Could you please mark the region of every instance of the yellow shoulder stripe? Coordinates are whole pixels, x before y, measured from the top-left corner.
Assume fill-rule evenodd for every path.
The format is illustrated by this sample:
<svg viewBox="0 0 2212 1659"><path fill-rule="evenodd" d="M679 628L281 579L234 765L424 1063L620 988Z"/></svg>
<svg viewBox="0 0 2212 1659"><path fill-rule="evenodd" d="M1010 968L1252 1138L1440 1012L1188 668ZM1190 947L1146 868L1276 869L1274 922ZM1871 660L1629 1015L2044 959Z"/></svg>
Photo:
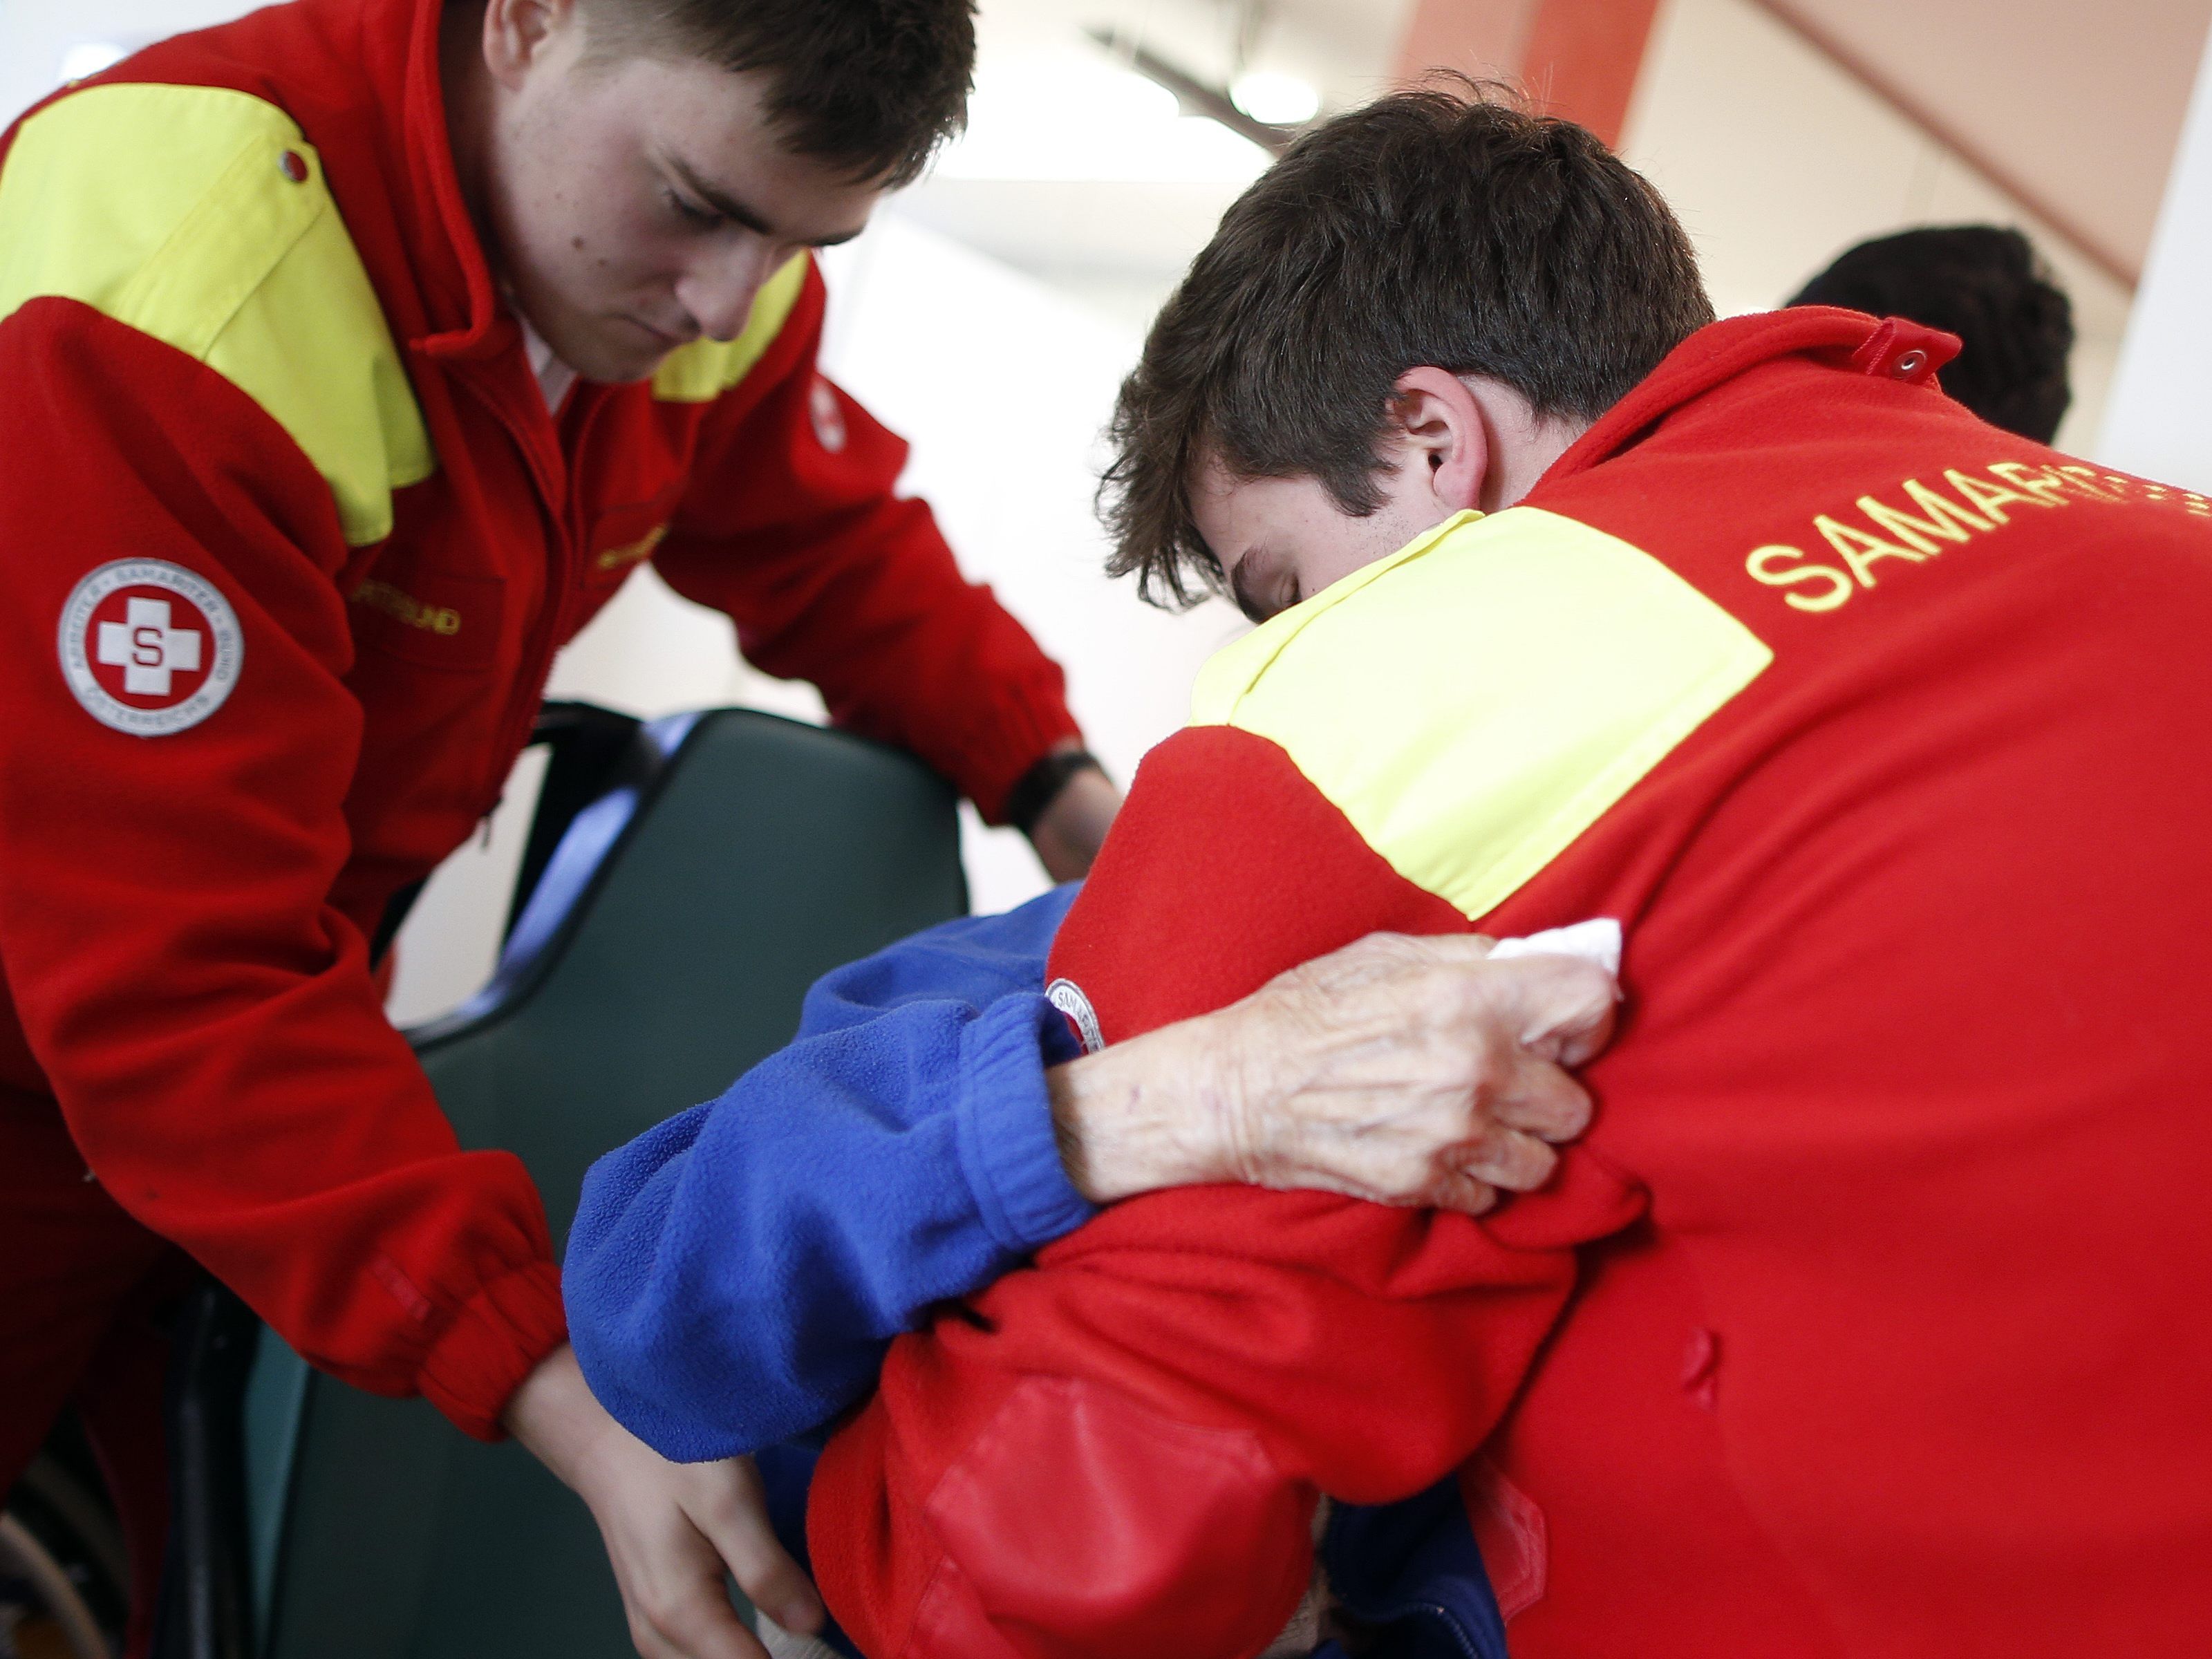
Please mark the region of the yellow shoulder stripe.
<svg viewBox="0 0 2212 1659"><path fill-rule="evenodd" d="M1684 739L1765 670L1772 653L1731 616L1656 560L1621 539L1542 509L1515 507L1488 518L1462 514L1386 560L1352 574L1224 649L1200 672L1193 723L1231 725L1275 741L1395 870L1474 919L1486 915L1559 856Z"/></svg>
<svg viewBox="0 0 2212 1659"><path fill-rule="evenodd" d="M226 88L127 83L94 87L61 99L22 125L0 173L0 319L40 296L72 298L198 359L240 388L287 432L329 484L347 543L368 545L391 533L392 490L430 477L436 462L396 346L359 256L328 192L316 153L289 116L264 100Z"/></svg>
<svg viewBox="0 0 2212 1659"><path fill-rule="evenodd" d="M757 293L744 329L737 338L726 342L702 339L678 349L665 359L653 378L653 395L657 400L676 402L710 402L743 380L777 337L802 294L811 257L802 251L775 272Z"/></svg>

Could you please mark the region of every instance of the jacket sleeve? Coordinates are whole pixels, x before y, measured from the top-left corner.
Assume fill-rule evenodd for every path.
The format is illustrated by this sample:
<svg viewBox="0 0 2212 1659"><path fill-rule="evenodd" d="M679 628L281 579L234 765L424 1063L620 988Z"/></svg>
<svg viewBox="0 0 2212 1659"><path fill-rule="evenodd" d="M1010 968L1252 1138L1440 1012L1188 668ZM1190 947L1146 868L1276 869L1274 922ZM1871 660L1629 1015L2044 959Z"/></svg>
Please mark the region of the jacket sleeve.
<svg viewBox="0 0 2212 1659"><path fill-rule="evenodd" d="M932 1304L972 1291L1091 1213L1062 1170L1046 1095L1044 1066L1077 1052L1064 1022L1042 995L1046 950L1075 890L1067 887L1005 915L952 922L828 975L810 992L798 1040L738 1079L721 1098L683 1115L602 1158L588 1175L568 1252L566 1287L575 1345L592 1389L620 1420L666 1456L701 1460L754 1450L823 1424L867 1392L890 1337L917 1324Z"/></svg>
<svg viewBox="0 0 2212 1659"><path fill-rule="evenodd" d="M1627 1225L1642 1204L1638 1190L1577 1152L1543 1194L1515 1200L1493 1224L1305 1194L1217 1187L1166 1193L1117 1206L973 1300L893 1344L877 1396L831 1441L816 1474L808 1520L811 1553L832 1611L864 1650L877 1656L1251 1656L1277 1635L1309 1583L1316 1494L1372 1504L1406 1498L1462 1462L1494 1425L1573 1286L1576 1244ZM1291 964L1382 927L1417 933L1465 929L1464 918L1388 867L1271 743L1224 728L1195 728L1153 751L1059 942L1049 970L1082 988L1109 1041L1237 999Z"/></svg>
<svg viewBox="0 0 2212 1659"><path fill-rule="evenodd" d="M1054 744L1080 734L1066 705L1063 673L985 586L965 581L927 504L896 493L908 447L817 369L823 301L820 274L811 271L795 309L763 362L705 419L688 490L654 562L676 591L732 616L746 659L770 675L814 682L837 724L910 750L957 784L994 823L1010 787Z"/></svg>
<svg viewBox="0 0 2212 1659"><path fill-rule="evenodd" d="M196 1255L316 1366L380 1394L423 1393L465 1430L489 1437L514 1385L563 1337L556 1274L540 1200L519 1160L499 1152L463 1152L410 1051L382 1015L361 929L329 900L350 843L342 806L353 781L362 714L342 681L352 649L337 580L345 548L329 487L260 406L201 362L67 299L38 298L0 323L0 542L7 545L9 599L0 621L0 954L27 1041L94 1174L130 1214ZM238 622L237 677L226 700L190 728L143 737L103 724L72 691L58 635L71 596L98 568L118 559L161 562L212 587Z"/></svg>

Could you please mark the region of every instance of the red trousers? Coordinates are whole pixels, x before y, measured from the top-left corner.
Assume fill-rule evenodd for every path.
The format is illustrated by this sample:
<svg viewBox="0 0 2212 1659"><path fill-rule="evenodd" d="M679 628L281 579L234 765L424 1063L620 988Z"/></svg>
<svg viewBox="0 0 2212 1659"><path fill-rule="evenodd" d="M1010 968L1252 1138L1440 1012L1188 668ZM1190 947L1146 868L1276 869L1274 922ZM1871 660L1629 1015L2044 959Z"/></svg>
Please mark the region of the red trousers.
<svg viewBox="0 0 2212 1659"><path fill-rule="evenodd" d="M119 1511L130 1551L131 1620L126 1653L135 1659L147 1652L167 1520L161 1403L167 1345L155 1316L191 1281L189 1258L131 1218L91 1179L52 1098L0 1088L0 1493L13 1486L66 1406L76 1406Z"/></svg>

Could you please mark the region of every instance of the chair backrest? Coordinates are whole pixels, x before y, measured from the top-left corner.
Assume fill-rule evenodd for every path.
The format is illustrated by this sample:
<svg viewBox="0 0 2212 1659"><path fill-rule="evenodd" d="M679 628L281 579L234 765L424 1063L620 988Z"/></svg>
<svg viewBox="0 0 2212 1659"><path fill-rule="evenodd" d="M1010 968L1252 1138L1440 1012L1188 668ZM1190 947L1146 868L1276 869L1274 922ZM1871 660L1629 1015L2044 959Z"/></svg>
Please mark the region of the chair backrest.
<svg viewBox="0 0 2212 1659"><path fill-rule="evenodd" d="M910 757L853 738L747 711L723 710L640 726L603 790L569 823L519 914L494 984L455 1017L414 1034L424 1065L465 1145L507 1147L525 1158L544 1194L557 1243L565 1237L587 1164L604 1151L720 1090L791 1036L805 987L830 968L966 909L952 793ZM613 1581L588 1512L520 1448L467 1442L421 1402L379 1400L314 1375L266 1333L246 1398L248 1498L261 1659L617 1659L631 1651Z"/></svg>

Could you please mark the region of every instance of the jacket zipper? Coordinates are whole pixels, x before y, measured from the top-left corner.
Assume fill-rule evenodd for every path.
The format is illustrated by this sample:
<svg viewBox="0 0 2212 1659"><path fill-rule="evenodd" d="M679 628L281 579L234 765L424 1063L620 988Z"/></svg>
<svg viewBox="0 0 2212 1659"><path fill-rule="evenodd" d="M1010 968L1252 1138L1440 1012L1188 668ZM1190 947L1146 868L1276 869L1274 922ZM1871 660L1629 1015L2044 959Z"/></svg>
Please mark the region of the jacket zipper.
<svg viewBox="0 0 2212 1659"><path fill-rule="evenodd" d="M571 608L578 560L575 550L583 532L577 520L576 482L582 470L573 465L563 465L567 487L556 501L549 474L527 432L521 430L497 400L480 393L521 451L535 483L548 529L549 566L539 619L517 669L514 696L493 751L499 775L488 787L503 791L507 774L537 717L564 620ZM576 448L579 458L603 400L595 395L580 428Z"/></svg>

